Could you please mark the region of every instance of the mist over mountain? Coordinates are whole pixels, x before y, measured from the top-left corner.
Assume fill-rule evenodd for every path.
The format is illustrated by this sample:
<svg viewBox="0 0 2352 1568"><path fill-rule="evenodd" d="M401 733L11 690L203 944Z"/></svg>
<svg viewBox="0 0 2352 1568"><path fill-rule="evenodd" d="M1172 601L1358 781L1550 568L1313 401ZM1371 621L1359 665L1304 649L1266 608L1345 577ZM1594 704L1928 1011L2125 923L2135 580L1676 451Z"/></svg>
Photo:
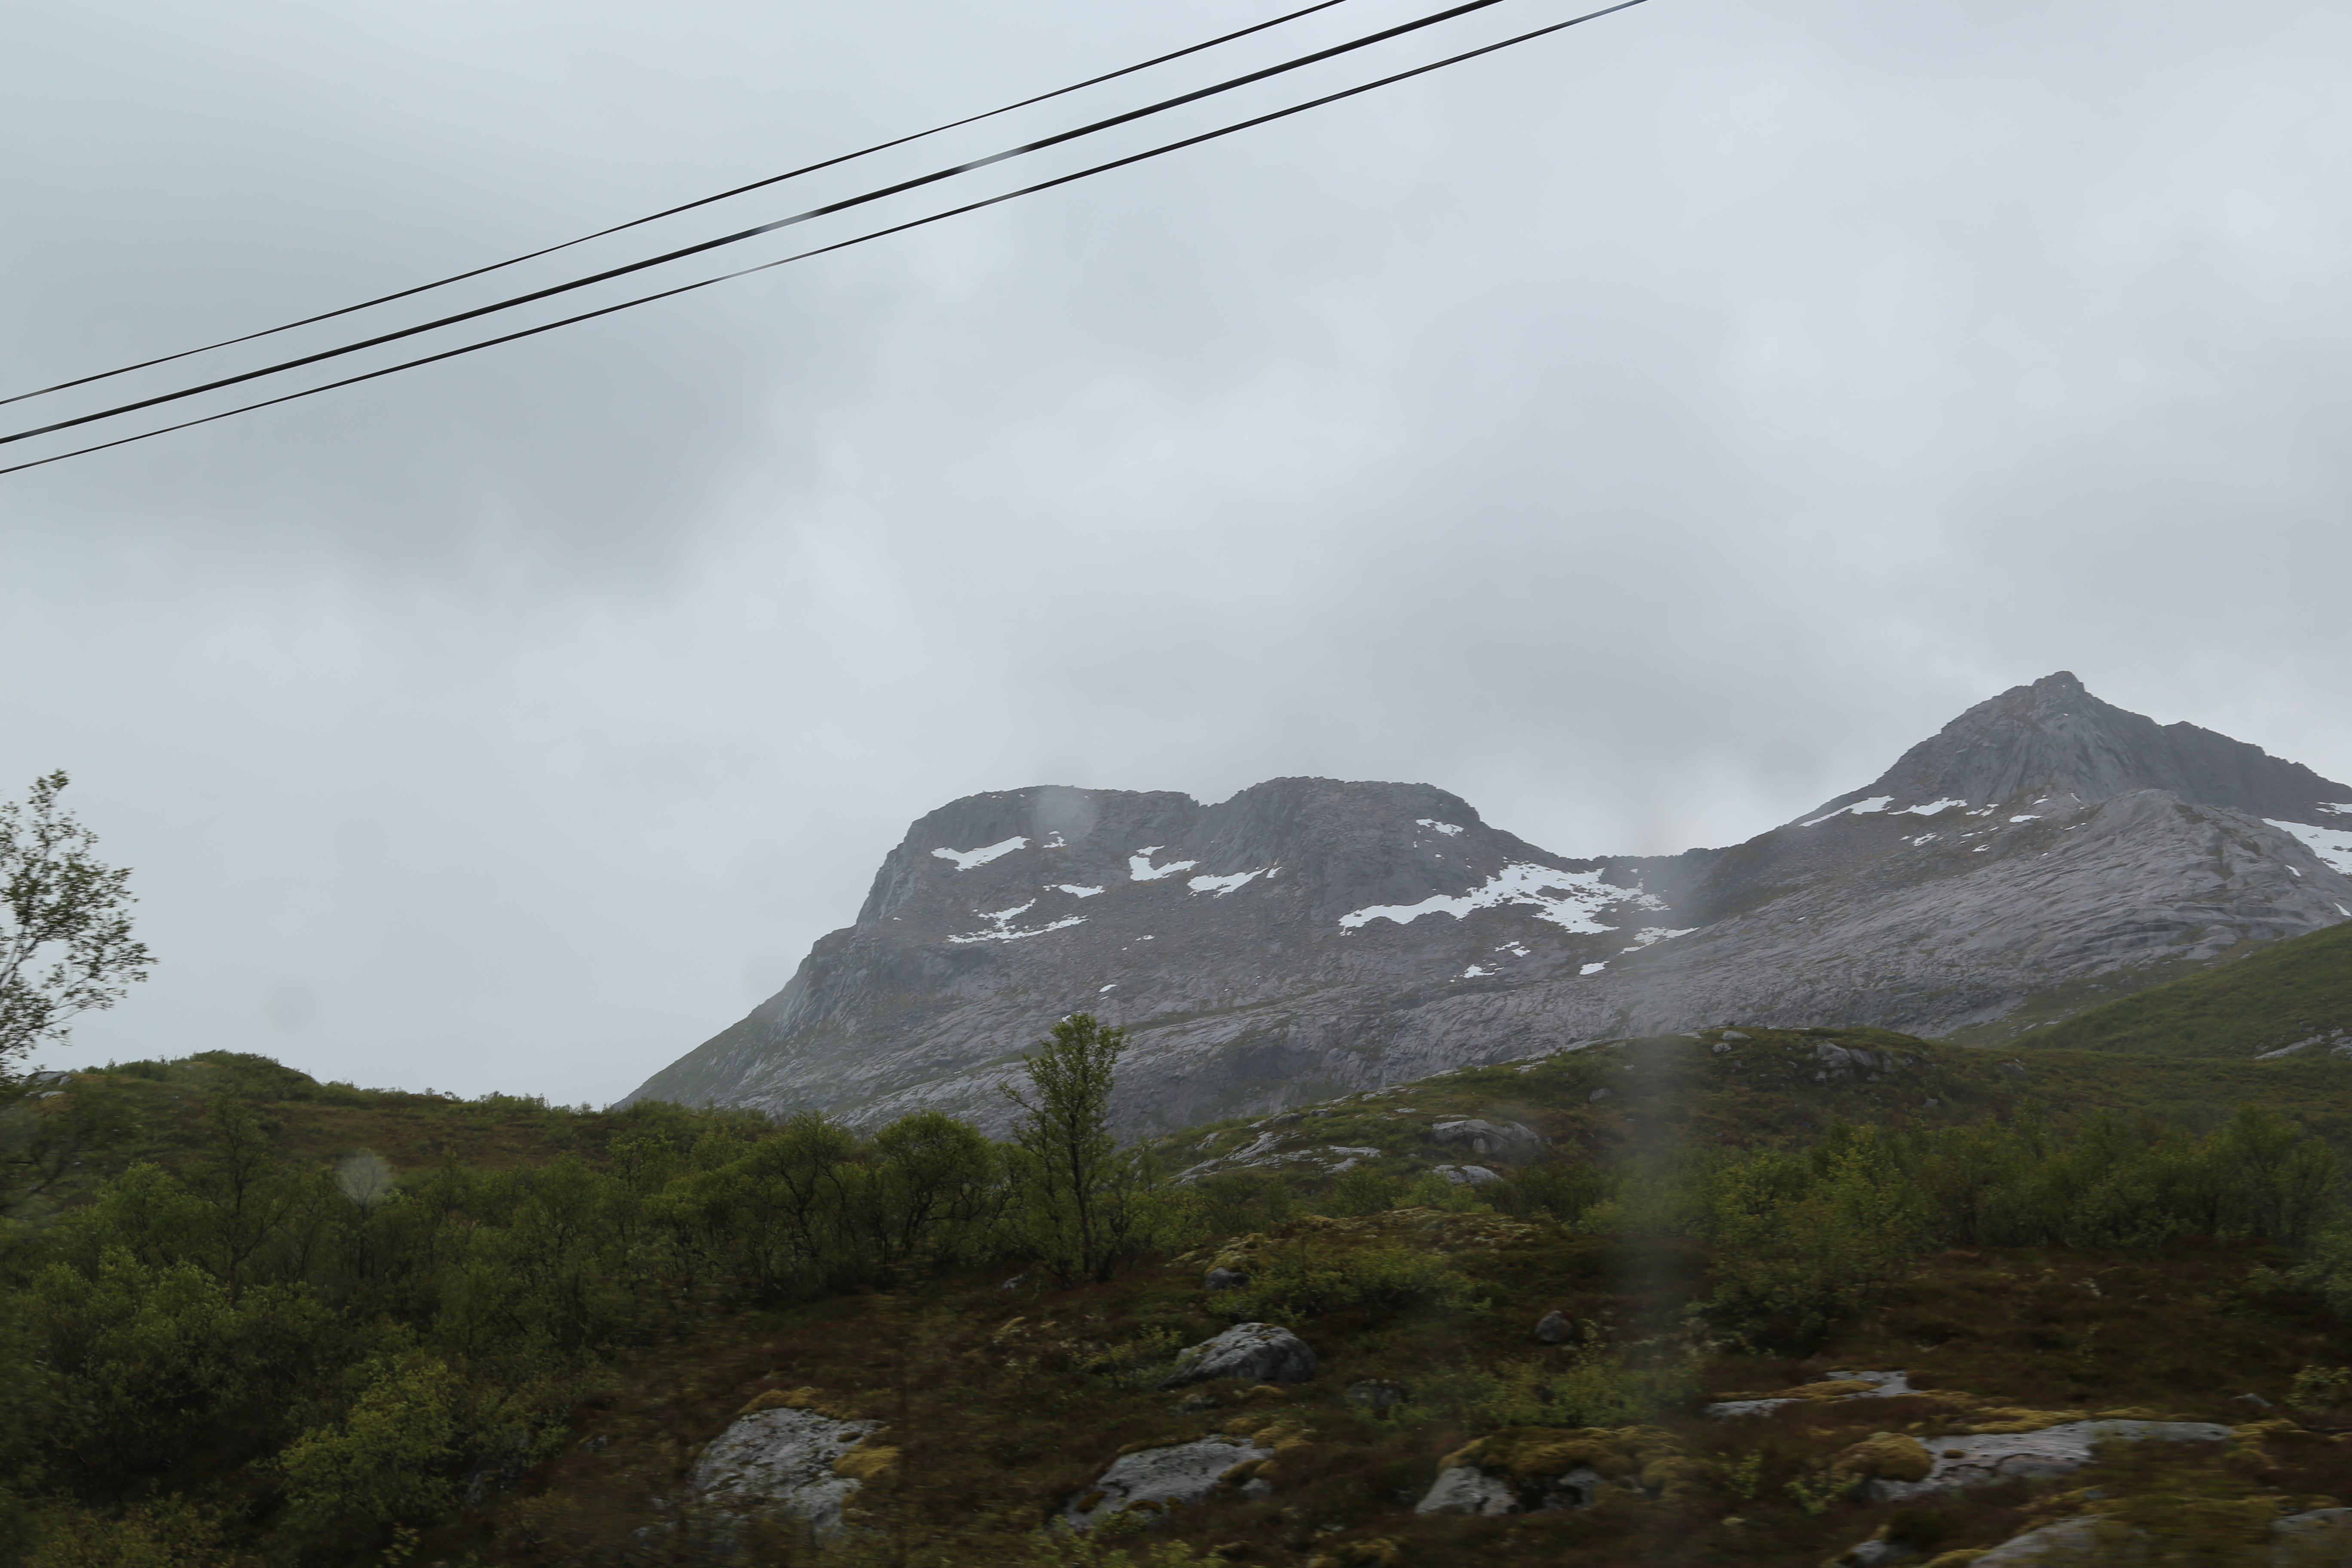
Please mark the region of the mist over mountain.
<svg viewBox="0 0 2352 1568"><path fill-rule="evenodd" d="M832 1112L862 1124L932 1104L995 1126L1006 1110L997 1087L1055 1018L1086 1009L1133 1031L1119 1092L1121 1123L1137 1131L1276 1108L1465 1065L1516 1059L1584 1039L1726 1023L1874 1025L1920 1034L1997 1038L2222 957L2352 918L2352 790L2242 741L2116 710L2062 671L1972 707L1868 785L1737 846L1659 857L1563 857L1486 824L1468 802L1428 784L1277 778L1207 805L1181 794L1040 786L967 796L920 818L886 859L855 922L819 940L782 992L649 1079L632 1097Z"/></svg>

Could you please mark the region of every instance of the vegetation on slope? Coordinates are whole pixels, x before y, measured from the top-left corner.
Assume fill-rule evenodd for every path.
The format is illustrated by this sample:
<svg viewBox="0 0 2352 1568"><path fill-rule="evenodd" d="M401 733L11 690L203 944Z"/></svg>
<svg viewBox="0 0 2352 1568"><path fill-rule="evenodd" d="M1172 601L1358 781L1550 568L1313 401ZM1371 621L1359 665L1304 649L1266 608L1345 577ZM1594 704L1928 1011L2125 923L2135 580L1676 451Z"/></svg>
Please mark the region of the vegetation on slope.
<svg viewBox="0 0 2352 1568"><path fill-rule="evenodd" d="M2308 1040L2324 1051L2332 1035L2352 1039L2352 921L2261 948L2233 963L2160 984L2039 1028L2028 1037L2036 1049L2050 1048L2192 1058L2249 1058Z"/></svg>
<svg viewBox="0 0 2352 1568"><path fill-rule="evenodd" d="M861 1136L827 1123L640 1105L616 1114L324 1087L259 1058L215 1057L89 1073L0 1117L12 1149L50 1148L19 1173L0 1274L9 1552L32 1568L73 1564L614 1563L666 1561L953 1564L1223 1561L1339 1568L1681 1560L1813 1564L1885 1527L1938 1552L1989 1546L2056 1510L2186 1510L2167 1531L2220 1553L2261 1547L2279 1510L2352 1498L2352 1454L2336 1433L2352 1273L2338 1165L2347 1062L2163 1062L2038 1051L2021 1066L1877 1031L1757 1031L1633 1041L1430 1079L1117 1154L1069 1122L1065 1171L1118 1211L1109 1241L1037 1167L1054 1141L995 1144L936 1116ZM2240 1442L1908 1508L1864 1501L1832 1462L1880 1431L1920 1435L2118 1410L2239 1423ZM691 1504L692 1458L746 1406L783 1403L887 1424L862 1458L849 1533L820 1551L782 1518L727 1521ZM1246 1431L1276 1457L1142 1536L1040 1532L1122 1449ZM1568 1444L1630 1480L1591 1508L1489 1518L1412 1511L1449 1455L1508 1468ZM1282 1321L1313 1344L1321 1364L1305 1384L1160 1389L1177 1352L1242 1319ZM1752 1422L1706 1420L1702 1401L1854 1366L1907 1370L1919 1395L1841 1404L1809 1399ZM1437 1134L1460 1115L1526 1124L1546 1142L1476 1156ZM2242 1394L2302 1406L2300 1418L2252 1423ZM1402 1391L1386 1409L1348 1395L1367 1380ZM1220 1263L1247 1284L1206 1289Z"/></svg>

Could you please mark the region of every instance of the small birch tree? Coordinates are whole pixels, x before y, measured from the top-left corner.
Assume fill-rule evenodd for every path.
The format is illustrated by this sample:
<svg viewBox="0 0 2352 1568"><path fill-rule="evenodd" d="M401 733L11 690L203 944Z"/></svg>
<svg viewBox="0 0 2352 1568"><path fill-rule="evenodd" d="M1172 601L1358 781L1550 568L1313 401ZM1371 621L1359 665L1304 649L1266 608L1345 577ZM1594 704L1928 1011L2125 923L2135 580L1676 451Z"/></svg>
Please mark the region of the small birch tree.
<svg viewBox="0 0 2352 1568"><path fill-rule="evenodd" d="M65 1039L70 1018L82 1012L110 1007L126 994L129 984L144 979L152 961L147 948L131 936L128 868L109 868L91 855L98 837L57 803L69 778L60 770L36 780L26 803L0 802L0 1074L39 1042Z"/></svg>
<svg viewBox="0 0 2352 1568"><path fill-rule="evenodd" d="M1128 1044L1126 1031L1079 1013L1056 1023L1050 1037L1024 1059L1029 1082L1028 1092L1008 1082L1003 1092L1024 1113L1013 1129L1019 1195L1013 1221L1022 1240L1060 1280L1106 1279L1148 1242L1150 1184L1139 1151L1120 1149L1109 1128L1109 1101L1118 1058Z"/></svg>

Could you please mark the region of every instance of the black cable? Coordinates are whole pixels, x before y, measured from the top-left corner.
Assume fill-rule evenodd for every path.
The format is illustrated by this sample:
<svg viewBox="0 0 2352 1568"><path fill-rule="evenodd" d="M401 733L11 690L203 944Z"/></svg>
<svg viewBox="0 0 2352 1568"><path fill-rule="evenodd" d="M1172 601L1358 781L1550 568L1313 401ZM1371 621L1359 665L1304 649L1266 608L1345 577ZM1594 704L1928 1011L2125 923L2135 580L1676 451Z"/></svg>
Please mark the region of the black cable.
<svg viewBox="0 0 2352 1568"><path fill-rule="evenodd" d="M351 377L173 425L0 469L0 475L14 473L292 401L479 351L833 252L1016 199L1227 136L1489 54L1643 4L1647 0L1621 0L1618 4L1307 101L1009 192L800 253Z"/></svg>
<svg viewBox="0 0 2352 1568"><path fill-rule="evenodd" d="M147 361L0 398L2 405L82 385L346 315L496 271L661 219L990 119L1175 60L1286 23L1340 4L1345 0L1318 0L1317 4L1161 56L990 110L819 162L524 254L340 309Z"/></svg>
<svg viewBox="0 0 2352 1568"><path fill-rule="evenodd" d="M117 416L349 354L583 288L847 210L1017 157L1041 151L1229 91L1500 4L1503 0L1465 0L1449 8L1235 78L966 163L813 208L769 223L396 331L195 385L0 437L3 445Z"/></svg>

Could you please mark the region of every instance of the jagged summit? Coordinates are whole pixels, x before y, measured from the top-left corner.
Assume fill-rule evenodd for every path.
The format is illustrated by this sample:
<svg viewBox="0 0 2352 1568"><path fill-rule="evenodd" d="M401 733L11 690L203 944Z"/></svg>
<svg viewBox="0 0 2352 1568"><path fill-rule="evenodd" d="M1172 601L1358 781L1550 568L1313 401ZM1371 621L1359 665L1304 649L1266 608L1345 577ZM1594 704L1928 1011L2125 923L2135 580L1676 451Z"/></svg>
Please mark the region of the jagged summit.
<svg viewBox="0 0 2352 1568"><path fill-rule="evenodd" d="M1734 1018L1768 1026L1878 1025L1920 1034L2007 1033L2248 949L2352 919L2352 791L2252 746L2186 723L2162 726L2099 700L2063 671L1974 706L1866 787L1738 846L1667 857L1562 858L1486 824L1465 800L1429 784L1276 778L1207 805L1183 794L1039 786L966 796L920 818L885 859L855 924L820 938L782 991L652 1078L633 1096L831 1113L871 1124L925 1105L1001 1124L1001 1085L1056 1017L1087 1009L1131 1030L1116 1109L1130 1131L1274 1109L1474 1063L1518 1059L1596 1038L1676 1031Z"/></svg>
<svg viewBox="0 0 2352 1568"><path fill-rule="evenodd" d="M2235 808L2258 817L2308 821L2332 803L2352 804L2352 787L2325 779L2304 765L2271 756L2261 748L2183 721L2167 726L2109 704L2089 692L2074 673L2062 670L1977 704L1909 751L1874 784L1832 799L1798 820L1811 820L1883 795L1896 808L1940 800L1988 805L2037 794L2095 803L2138 790L2159 788L2195 804Z"/></svg>

